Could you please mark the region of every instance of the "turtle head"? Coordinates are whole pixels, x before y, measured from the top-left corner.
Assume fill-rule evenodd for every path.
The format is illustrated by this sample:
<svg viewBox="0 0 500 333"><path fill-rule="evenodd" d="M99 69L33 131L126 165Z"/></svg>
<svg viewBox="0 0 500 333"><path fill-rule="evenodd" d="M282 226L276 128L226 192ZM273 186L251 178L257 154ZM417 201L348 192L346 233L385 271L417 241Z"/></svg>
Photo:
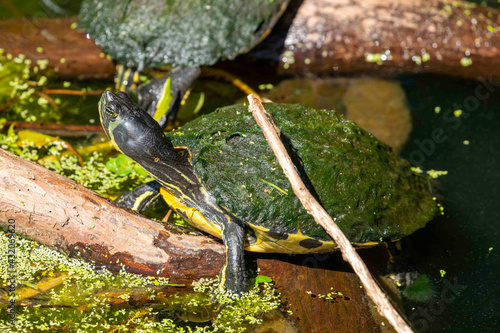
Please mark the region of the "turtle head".
<svg viewBox="0 0 500 333"><path fill-rule="evenodd" d="M123 92L118 92L115 94L109 91L105 91L102 96L99 103L99 112L102 125L110 141L123 153L136 161L145 161L156 158L162 152L174 152L173 146L169 139L165 137L162 130L157 122L145 111L138 106Z"/></svg>

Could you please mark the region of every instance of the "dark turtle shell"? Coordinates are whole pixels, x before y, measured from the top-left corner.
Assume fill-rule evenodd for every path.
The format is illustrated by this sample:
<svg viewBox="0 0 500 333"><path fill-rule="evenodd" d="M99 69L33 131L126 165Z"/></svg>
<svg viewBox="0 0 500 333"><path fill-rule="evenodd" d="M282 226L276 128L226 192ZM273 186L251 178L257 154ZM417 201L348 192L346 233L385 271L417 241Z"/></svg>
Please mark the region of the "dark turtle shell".
<svg viewBox="0 0 500 333"><path fill-rule="evenodd" d="M298 171L308 188L333 218L350 240L355 243L365 243L383 238L396 239L410 234L422 227L437 214L438 210L432 195L429 191L428 178L412 173L409 163L395 155L389 147L336 112L327 110L317 110L298 105L276 104L264 104L265 108L272 116L281 133L281 137ZM174 145L188 147L191 153L191 161L197 175L206 188L215 196L219 204L226 207L240 219L282 233L302 233L316 238L328 240L328 236L304 209L297 198L263 135L246 106L236 105L223 108L199 118L168 134Z"/></svg>
<svg viewBox="0 0 500 333"><path fill-rule="evenodd" d="M211 65L221 59L230 59L251 48L262 39L273 26L290 0L215 0L211 1L193 0L132 0L122 1L84 0L81 7L79 27L86 29L90 36L115 60L130 67L156 67L168 64L178 66Z"/></svg>

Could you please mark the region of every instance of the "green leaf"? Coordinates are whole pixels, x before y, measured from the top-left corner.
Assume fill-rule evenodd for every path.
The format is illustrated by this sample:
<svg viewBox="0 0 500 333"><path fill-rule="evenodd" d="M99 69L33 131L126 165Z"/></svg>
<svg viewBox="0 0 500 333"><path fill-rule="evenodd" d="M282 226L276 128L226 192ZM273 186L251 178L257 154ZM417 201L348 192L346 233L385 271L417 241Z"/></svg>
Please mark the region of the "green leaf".
<svg viewBox="0 0 500 333"><path fill-rule="evenodd" d="M106 168L112 172L120 176L125 176L129 174L131 174L130 173L134 167L134 163L132 159L123 154L119 154L116 158L112 158L108 160L106 164Z"/></svg>
<svg viewBox="0 0 500 333"><path fill-rule="evenodd" d="M256 283L269 283L273 281L271 277L259 275L257 276L256 277Z"/></svg>

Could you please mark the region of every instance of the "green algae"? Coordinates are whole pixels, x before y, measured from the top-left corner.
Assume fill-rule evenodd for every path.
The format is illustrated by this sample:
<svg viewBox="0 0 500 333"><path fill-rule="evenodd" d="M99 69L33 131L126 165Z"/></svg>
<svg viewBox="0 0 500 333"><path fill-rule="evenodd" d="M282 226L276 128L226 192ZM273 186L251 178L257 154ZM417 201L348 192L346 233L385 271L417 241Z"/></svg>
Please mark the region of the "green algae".
<svg viewBox="0 0 500 333"><path fill-rule="evenodd" d="M80 15L79 27L85 29L90 35L114 60L131 67L157 67L165 65L184 66L209 65L223 59L232 59L239 54L250 49L259 42L274 25L288 1L284 0L264 1L216 0L208 2L197 0L169 1L159 0L149 1L146 6L143 1L113 2L104 2L100 0L85 0L82 4Z"/></svg>
<svg viewBox="0 0 500 333"><path fill-rule="evenodd" d="M385 145L344 117L331 110L316 110L298 105L269 103L265 105L281 132L281 137L298 171L309 190L321 203L351 241L357 243L378 241L382 238L396 239L409 234L422 227L437 214L438 209L428 189L428 178L411 172L409 163L399 158ZM280 232L295 233L298 229L303 233L324 239L329 239L324 230L314 222L293 192L276 159L259 128L245 106L235 105L219 109L209 115L203 116L167 134L175 145L189 147L192 154L191 161L200 180L216 198L218 203L226 207L241 220L265 226Z"/></svg>
<svg viewBox="0 0 500 333"><path fill-rule="evenodd" d="M167 296L166 291L179 285L171 285L166 278L147 277L126 272L125 267L117 274L78 259L72 259L48 247L10 233L0 232L0 253L6 254L9 248L13 243L16 253L14 261L9 261L6 255L0 256L0 284L7 289L11 280L15 280L17 299L22 288L36 288L37 283L47 277L64 274L63 282L54 288L18 302L16 306L15 326L10 325L6 302L0 303L0 331L5 332L51 332L58 331L85 332L243 332L254 325L261 324L263 315L278 308L280 301L279 294L267 283L254 284L248 292L239 297L220 290L215 279L203 280L193 283L193 293L175 293ZM9 300L6 295L2 295L3 300Z"/></svg>

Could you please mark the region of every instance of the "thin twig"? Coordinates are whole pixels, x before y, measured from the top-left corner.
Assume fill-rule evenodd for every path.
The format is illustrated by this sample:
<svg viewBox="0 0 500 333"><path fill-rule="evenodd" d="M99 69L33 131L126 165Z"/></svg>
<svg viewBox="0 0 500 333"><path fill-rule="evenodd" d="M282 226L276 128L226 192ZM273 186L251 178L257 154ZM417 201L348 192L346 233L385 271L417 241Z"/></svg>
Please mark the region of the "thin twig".
<svg viewBox="0 0 500 333"><path fill-rule="evenodd" d="M15 97L15 98L10 99L8 102L1 106L0 107L0 112L4 111L6 109L11 105L17 102L18 98L19 97Z"/></svg>
<svg viewBox="0 0 500 333"><path fill-rule="evenodd" d="M34 123L15 121L7 121L3 123L4 127L7 127L14 123L17 130L18 129L29 129L38 131L42 133L52 135L77 137L78 136L87 136L91 134L101 134L104 132L102 126L98 125L83 125L61 124L50 123L44 124Z"/></svg>
<svg viewBox="0 0 500 333"><path fill-rule="evenodd" d="M46 94L54 94L73 95L101 95L105 90L85 91L78 90L60 89L47 89L43 91Z"/></svg>
<svg viewBox="0 0 500 333"><path fill-rule="evenodd" d="M56 110L59 110L59 106L55 103L54 99L53 99L45 93L44 92L36 91L35 90L35 94L42 97L47 100L50 105Z"/></svg>
<svg viewBox="0 0 500 333"><path fill-rule="evenodd" d="M273 127L265 115L267 113L259 100L252 95L248 95L249 110L253 115L257 123L262 129L265 137L277 158L279 163L290 182L295 193L308 213L312 215L317 223L322 226L338 245L342 253L344 260L350 263L354 271L358 276L368 295L376 305L378 312L388 320L397 332L401 332L408 333L413 332L411 328L390 302L386 295L372 277L366 266L353 247L350 242L340 229L328 214L316 200L308 191L297 173L289 156L283 144L279 138Z"/></svg>

